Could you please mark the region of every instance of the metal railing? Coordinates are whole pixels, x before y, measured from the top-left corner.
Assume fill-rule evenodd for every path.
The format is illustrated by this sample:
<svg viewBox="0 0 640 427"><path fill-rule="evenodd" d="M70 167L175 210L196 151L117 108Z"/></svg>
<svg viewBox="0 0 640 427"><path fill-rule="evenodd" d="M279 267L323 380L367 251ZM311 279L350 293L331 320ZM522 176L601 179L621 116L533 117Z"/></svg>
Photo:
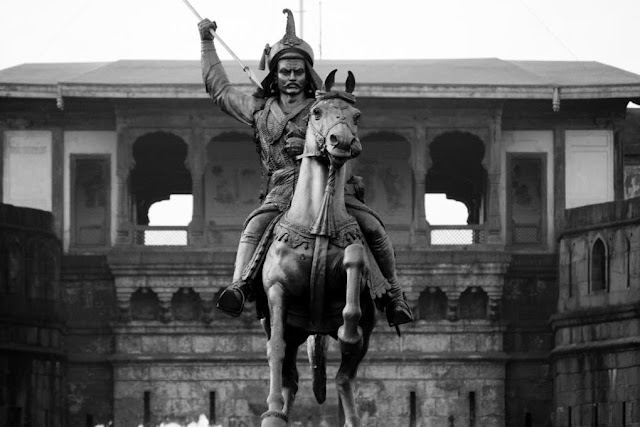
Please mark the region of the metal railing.
<svg viewBox="0 0 640 427"><path fill-rule="evenodd" d="M467 245L484 244L486 241L486 231L484 225L439 225L437 226L430 226L430 237L431 245Z"/></svg>
<svg viewBox="0 0 640 427"><path fill-rule="evenodd" d="M134 241L136 245L145 246L184 246L188 245L188 226L136 226L134 229Z"/></svg>

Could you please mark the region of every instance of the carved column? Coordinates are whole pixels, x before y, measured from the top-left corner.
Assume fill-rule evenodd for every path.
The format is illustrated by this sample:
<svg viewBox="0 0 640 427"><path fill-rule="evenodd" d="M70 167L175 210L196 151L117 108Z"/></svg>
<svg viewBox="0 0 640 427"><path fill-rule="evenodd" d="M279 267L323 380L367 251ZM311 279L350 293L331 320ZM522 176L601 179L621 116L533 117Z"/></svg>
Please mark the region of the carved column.
<svg viewBox="0 0 640 427"><path fill-rule="evenodd" d="M419 298L421 293L424 288L422 285L413 284L413 285L405 284L403 280L399 278L400 282L400 286L402 290L403 289L405 297L411 309L414 310L417 308Z"/></svg>
<svg viewBox="0 0 640 427"><path fill-rule="evenodd" d="M425 192L425 182L427 170L430 165L430 156L427 155L426 136L426 131L424 127L415 127L415 135L411 143L412 154L411 153L414 188L413 201L413 216L410 245L429 245L426 216L424 204Z"/></svg>
<svg viewBox="0 0 640 427"><path fill-rule="evenodd" d="M489 307L488 314L490 319L493 320L498 320L500 317L500 299L493 298L489 298Z"/></svg>
<svg viewBox="0 0 640 427"><path fill-rule="evenodd" d="M4 120L0 120L0 159L5 159L6 153L4 152L5 140L5 133L8 129L6 122ZM0 162L0 176L4 177L4 160ZM0 201L4 200L4 185L0 185Z"/></svg>
<svg viewBox="0 0 640 427"><path fill-rule="evenodd" d="M499 320L500 316L501 306L501 302L503 294L504 284L504 276L496 276L494 281L490 281L488 285L483 286L483 288L487 294L488 298L488 316L490 320Z"/></svg>
<svg viewBox="0 0 640 427"><path fill-rule="evenodd" d="M494 116L489 129L488 145L483 161L483 165L488 173L487 239L486 244L503 244L503 240L501 234L500 206L499 189L501 170L501 150L502 138L501 134L502 120L502 104L494 110Z"/></svg>
<svg viewBox="0 0 640 427"><path fill-rule="evenodd" d="M217 289L210 291L199 291L200 298L202 302L202 308L201 317L205 324L209 324L213 322L214 316L214 311L216 304L216 295Z"/></svg>
<svg viewBox="0 0 640 427"><path fill-rule="evenodd" d="M206 161L206 153L202 128L193 128L191 135L191 140L189 144L189 167L192 179L193 209L192 219L189 229L189 245L200 247L204 245L204 213L205 207L204 180L204 176Z"/></svg>
<svg viewBox="0 0 640 427"><path fill-rule="evenodd" d="M130 173L134 166L134 161L132 157L131 146L129 139L130 135L126 128L118 127L117 134L117 166L116 171L117 177L118 199L117 214L116 237L116 245L133 245L132 224L129 189L127 185Z"/></svg>
<svg viewBox="0 0 640 427"><path fill-rule="evenodd" d="M129 322L131 319L131 311L130 309L131 297L133 293L133 289L129 287L122 287L127 285L122 284L123 281L129 281L125 278L117 278L116 283L117 301L119 313L118 314L119 321L125 323Z"/></svg>
<svg viewBox="0 0 640 427"><path fill-rule="evenodd" d="M458 315L458 311L460 292L456 291L449 290L446 292L447 296L447 311L446 316L447 320L452 321L457 321L459 317Z"/></svg>
<svg viewBox="0 0 640 427"><path fill-rule="evenodd" d="M52 210L54 221L54 233L63 241L64 231L63 216L64 208L64 168L60 167L54 167L52 179ZM62 127L56 127L52 129L52 154L53 164L64 165L64 133ZM73 188L73 184L70 184L70 188Z"/></svg>
<svg viewBox="0 0 640 427"><path fill-rule="evenodd" d="M169 323L173 320L172 305L173 291L169 290L158 290L157 294L160 306L160 320L164 323Z"/></svg>

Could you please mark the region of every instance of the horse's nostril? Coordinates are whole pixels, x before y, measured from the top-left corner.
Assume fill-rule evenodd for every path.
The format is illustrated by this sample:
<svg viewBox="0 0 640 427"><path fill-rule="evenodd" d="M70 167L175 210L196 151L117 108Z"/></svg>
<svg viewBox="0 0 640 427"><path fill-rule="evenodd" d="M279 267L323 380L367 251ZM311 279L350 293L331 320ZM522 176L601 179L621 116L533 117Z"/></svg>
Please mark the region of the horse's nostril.
<svg viewBox="0 0 640 427"><path fill-rule="evenodd" d="M336 135L335 134L331 134L333 135L330 135L330 141L332 145L334 145L338 144L339 141Z"/></svg>

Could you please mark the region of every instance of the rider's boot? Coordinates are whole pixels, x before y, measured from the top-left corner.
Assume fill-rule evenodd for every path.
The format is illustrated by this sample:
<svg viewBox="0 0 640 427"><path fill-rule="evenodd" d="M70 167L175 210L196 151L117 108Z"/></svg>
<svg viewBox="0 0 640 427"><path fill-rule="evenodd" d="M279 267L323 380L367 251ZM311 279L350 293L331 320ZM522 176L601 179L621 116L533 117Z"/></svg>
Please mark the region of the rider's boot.
<svg viewBox="0 0 640 427"><path fill-rule="evenodd" d="M387 319L390 326L396 326L407 323L412 322L414 318L410 308L397 282L395 266L395 255L389 237L386 235L369 245L375 259L383 275L389 283L390 287L385 294L378 298L378 302L384 306Z"/></svg>
<svg viewBox="0 0 640 427"><path fill-rule="evenodd" d="M232 284L225 289L221 293L216 306L225 313L234 317L238 317L243 310L245 302L254 300L251 284L242 279L242 274L245 268L249 263L254 253L257 246L257 241L250 237L243 235L240 241L236 257L235 266Z"/></svg>

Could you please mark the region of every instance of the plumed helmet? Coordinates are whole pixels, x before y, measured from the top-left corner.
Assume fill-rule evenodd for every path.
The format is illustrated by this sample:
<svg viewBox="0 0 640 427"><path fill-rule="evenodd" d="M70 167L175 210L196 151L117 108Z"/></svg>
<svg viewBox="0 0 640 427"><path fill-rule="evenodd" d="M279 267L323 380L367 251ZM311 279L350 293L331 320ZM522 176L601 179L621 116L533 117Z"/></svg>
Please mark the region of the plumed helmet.
<svg viewBox="0 0 640 427"><path fill-rule="evenodd" d="M313 50L309 44L300 38L296 36L294 19L292 11L288 9L284 9L282 13L287 14L287 21L285 34L282 39L273 46L266 45L260 62L259 69L264 70L266 67L271 73L276 68L279 60L284 59L303 59L307 64L307 68L316 87L319 88L322 82L320 78L313 69L314 59L314 55Z"/></svg>
<svg viewBox="0 0 640 427"><path fill-rule="evenodd" d="M267 46L264 51L260 65L260 69L265 69L265 61L269 70L272 70L280 59L290 58L303 59L311 65L314 63L314 54L310 45L296 35L295 30L295 24L293 14L290 9L284 9L283 13L287 14L287 21L285 34L281 40L271 47Z"/></svg>

